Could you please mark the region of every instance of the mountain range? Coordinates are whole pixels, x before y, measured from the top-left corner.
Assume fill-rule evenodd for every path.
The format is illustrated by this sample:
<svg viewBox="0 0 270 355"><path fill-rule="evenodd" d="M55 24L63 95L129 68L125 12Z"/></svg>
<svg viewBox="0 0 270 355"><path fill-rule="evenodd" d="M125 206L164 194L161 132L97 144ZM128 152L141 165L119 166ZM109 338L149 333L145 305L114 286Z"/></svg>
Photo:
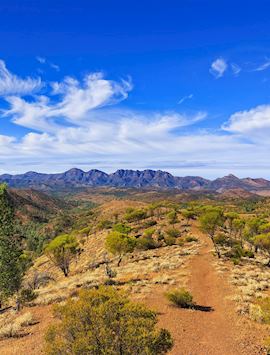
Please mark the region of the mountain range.
<svg viewBox="0 0 270 355"><path fill-rule="evenodd" d="M47 191L48 190L67 189L87 187L105 187L132 188L145 188L168 189L172 188L184 190L207 191L223 192L227 190L236 189L240 189L251 192L256 193L263 191L270 191L270 181L260 178L256 179L250 178L239 178L231 174L222 178L218 178L214 180L210 180L197 176L178 177L164 171L158 170L126 170L120 169L115 172L110 174L94 169L86 172L77 168L73 168L63 173L51 174L32 172L28 172L23 174L15 175L6 174L0 175L0 182L6 182L10 187L21 188L30 188Z"/></svg>

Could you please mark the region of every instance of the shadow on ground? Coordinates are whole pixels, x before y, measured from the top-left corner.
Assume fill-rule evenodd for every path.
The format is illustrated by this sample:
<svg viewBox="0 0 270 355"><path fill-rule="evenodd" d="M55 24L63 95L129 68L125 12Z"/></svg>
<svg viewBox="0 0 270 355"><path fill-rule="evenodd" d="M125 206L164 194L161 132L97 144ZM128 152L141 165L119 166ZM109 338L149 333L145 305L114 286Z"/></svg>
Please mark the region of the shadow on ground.
<svg viewBox="0 0 270 355"><path fill-rule="evenodd" d="M215 309L210 306L208 306L196 305L196 304L191 308L198 311L207 312L213 312L214 310Z"/></svg>

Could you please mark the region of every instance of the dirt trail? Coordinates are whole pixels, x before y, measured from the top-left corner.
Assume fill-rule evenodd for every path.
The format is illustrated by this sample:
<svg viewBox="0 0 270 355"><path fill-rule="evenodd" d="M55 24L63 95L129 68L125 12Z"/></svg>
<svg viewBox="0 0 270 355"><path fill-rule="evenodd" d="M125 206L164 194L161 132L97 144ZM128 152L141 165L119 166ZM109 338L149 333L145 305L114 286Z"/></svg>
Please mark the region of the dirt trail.
<svg viewBox="0 0 270 355"><path fill-rule="evenodd" d="M211 241L204 235L196 230L196 236L199 236L201 243L200 253L192 258L188 266L188 270L190 273L190 278L188 286L194 297L194 300L198 306L196 310L192 310L180 309L167 305L163 295L157 295L148 302L160 312L160 320L161 326L168 328L171 332L176 342L171 354L176 355L233 355L237 354L252 355L266 354L262 348L263 338L259 326L236 314L233 303L226 298L232 293L225 278L218 274L214 266L215 258L212 253L212 248Z"/></svg>

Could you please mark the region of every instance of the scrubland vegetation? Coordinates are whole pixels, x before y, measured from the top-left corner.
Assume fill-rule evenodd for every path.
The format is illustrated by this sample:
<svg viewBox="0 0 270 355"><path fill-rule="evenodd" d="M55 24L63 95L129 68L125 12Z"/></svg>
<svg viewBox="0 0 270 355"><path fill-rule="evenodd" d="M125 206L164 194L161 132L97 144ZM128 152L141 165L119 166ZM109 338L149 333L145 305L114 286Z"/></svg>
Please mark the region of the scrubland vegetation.
<svg viewBox="0 0 270 355"><path fill-rule="evenodd" d="M204 308L196 307L196 299L188 287L190 275L189 264L193 257L199 254L202 244L201 235L207 236L215 257L215 268L220 275L225 275L232 288L230 299L234 302L235 312L250 321L262 326L270 323L270 296L268 292L270 277L270 199L236 200L201 197L196 200L181 197L164 200L156 196L147 202L140 192L130 200L112 196L110 201L92 204L73 202L52 215L51 220L37 221L30 219L22 222L10 198L7 186L1 186L0 253L0 287L1 305L4 317L0 319L0 337L4 339L21 336L28 337L30 326L34 329L36 321L31 318L31 308L55 304L54 317L46 334L46 344L44 349L47 353L94 354L165 354L173 345L173 335L168 330L157 327L159 315L144 304L144 300L157 295L169 307L176 306L184 312L196 312ZM23 316L29 320L22 321Z"/></svg>

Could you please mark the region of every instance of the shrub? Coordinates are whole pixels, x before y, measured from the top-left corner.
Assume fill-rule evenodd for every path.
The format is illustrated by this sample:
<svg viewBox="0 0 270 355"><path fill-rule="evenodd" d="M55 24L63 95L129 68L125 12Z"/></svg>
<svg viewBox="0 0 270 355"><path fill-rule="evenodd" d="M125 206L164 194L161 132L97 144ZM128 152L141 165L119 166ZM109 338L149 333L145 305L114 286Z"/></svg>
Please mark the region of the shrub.
<svg viewBox="0 0 270 355"><path fill-rule="evenodd" d="M172 224L173 225L178 222L177 213L174 209L173 211L170 211L167 215L168 220L169 224Z"/></svg>
<svg viewBox="0 0 270 355"><path fill-rule="evenodd" d="M186 242L182 239L180 238L176 240L176 244L179 246L183 246L185 243Z"/></svg>
<svg viewBox="0 0 270 355"><path fill-rule="evenodd" d="M138 239L137 244L138 249L146 250L153 249L157 248L157 244L155 240L150 236L143 236Z"/></svg>
<svg viewBox="0 0 270 355"><path fill-rule="evenodd" d="M189 292L183 288L175 290L173 290L166 293L166 296L169 301L178 307L185 308L190 308L194 305L193 302L193 297L190 292Z"/></svg>
<svg viewBox="0 0 270 355"><path fill-rule="evenodd" d="M144 236L147 237L152 237L155 232L155 228L147 228L149 229L145 229L144 232Z"/></svg>
<svg viewBox="0 0 270 355"><path fill-rule="evenodd" d="M98 223L97 227L102 230L103 229L108 229L112 228L113 222L109 220L102 220Z"/></svg>
<svg viewBox="0 0 270 355"><path fill-rule="evenodd" d="M243 257L245 257L254 258L254 254L252 251L242 248L241 245L237 244L233 246L230 251L228 251L225 255L230 258L231 258L234 263L236 259L240 259Z"/></svg>
<svg viewBox="0 0 270 355"><path fill-rule="evenodd" d="M229 238L223 233L218 233L214 238L215 243L221 245L228 245L229 242Z"/></svg>
<svg viewBox="0 0 270 355"><path fill-rule="evenodd" d="M143 305L132 302L128 299L124 293L115 290L111 287L102 287L96 290L85 290L80 292L78 300L69 299L65 305L59 305L55 307L55 314L61 321L49 327L45 338L46 342L45 353L49 355L62 354L128 354L164 354L172 348L173 342L170 333L164 329L156 329L157 319L156 313L150 310Z"/></svg>
<svg viewBox="0 0 270 355"><path fill-rule="evenodd" d="M270 353L270 337L267 337L264 343L267 353L267 355L269 355Z"/></svg>
<svg viewBox="0 0 270 355"><path fill-rule="evenodd" d="M12 323L10 323L0 328L0 338L7 338L14 337L18 336L21 329L21 326L18 324Z"/></svg>
<svg viewBox="0 0 270 355"><path fill-rule="evenodd" d="M166 232L166 233L169 237L176 238L180 237L180 231L174 228L169 228Z"/></svg>
<svg viewBox="0 0 270 355"><path fill-rule="evenodd" d="M165 236L164 240L166 245L169 246L175 245L176 243L176 238L171 236Z"/></svg>
<svg viewBox="0 0 270 355"><path fill-rule="evenodd" d="M255 305L253 305L253 315L254 319L261 322L266 324L270 324L270 297L267 297L263 298L258 298ZM255 319L254 314L256 309L257 311L258 316L256 317L259 319Z"/></svg>
<svg viewBox="0 0 270 355"><path fill-rule="evenodd" d="M157 221L152 219L148 219L150 220L146 220L143 224L142 227L147 228L153 226L157 224Z"/></svg>
<svg viewBox="0 0 270 355"><path fill-rule="evenodd" d="M34 324L34 322L33 315L29 312L26 313L16 318L12 321L9 320L9 322L0 328L0 338L4 338L15 337L19 336L21 331L22 327L24 327Z"/></svg>
<svg viewBox="0 0 270 355"><path fill-rule="evenodd" d="M19 299L20 303L24 305L25 304L32 301L37 298L37 294L36 293L33 289L29 288L23 288L20 292Z"/></svg>
<svg viewBox="0 0 270 355"><path fill-rule="evenodd" d="M134 222L139 221L146 218L147 216L146 211L145 211L141 209L138 209L134 210L130 211L132 212L127 212L124 217L124 219L128 222Z"/></svg>
<svg viewBox="0 0 270 355"><path fill-rule="evenodd" d="M197 242L198 240L196 237L192 236L188 236L184 239L188 242Z"/></svg>
<svg viewBox="0 0 270 355"><path fill-rule="evenodd" d="M126 224L122 223L118 223L114 225L113 224L112 230L123 234L127 234L131 232L132 228Z"/></svg>

